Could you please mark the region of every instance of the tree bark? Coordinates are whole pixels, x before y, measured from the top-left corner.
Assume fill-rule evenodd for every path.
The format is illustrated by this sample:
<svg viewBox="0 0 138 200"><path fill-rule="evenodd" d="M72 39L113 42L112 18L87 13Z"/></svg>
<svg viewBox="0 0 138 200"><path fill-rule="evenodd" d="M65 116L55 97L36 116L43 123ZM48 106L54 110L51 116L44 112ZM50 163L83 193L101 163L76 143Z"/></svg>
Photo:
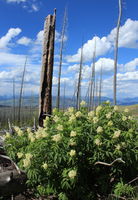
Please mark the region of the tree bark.
<svg viewBox="0 0 138 200"><path fill-rule="evenodd" d="M63 23L61 36L61 40L60 53L59 69L58 80L58 88L57 99L56 106L59 111L60 105L60 86L61 74L62 62L63 52L64 44L65 32L66 28L67 16L67 12L65 8Z"/></svg>
<svg viewBox="0 0 138 200"><path fill-rule="evenodd" d="M56 12L56 10L55 9L53 17L52 15L48 15L45 21L44 30L43 52L42 65L41 77L40 88L39 108L39 126L43 127L43 120L45 119L46 115L47 114L51 115L52 111L52 83L53 71L54 53L54 48L55 30Z"/></svg>
<svg viewBox="0 0 138 200"><path fill-rule="evenodd" d="M80 62L79 75L78 80L77 93L77 102L76 109L79 110L80 109L80 105L81 93L81 87L82 73L83 57L83 45L82 43L81 52Z"/></svg>
<svg viewBox="0 0 138 200"><path fill-rule="evenodd" d="M119 34L120 25L122 13L122 0L119 0L119 13L117 25L116 35L115 46L114 61L114 80L113 84L114 94L114 105L116 105L116 94L117 88L116 90L117 86L117 67L118 53L118 48Z"/></svg>

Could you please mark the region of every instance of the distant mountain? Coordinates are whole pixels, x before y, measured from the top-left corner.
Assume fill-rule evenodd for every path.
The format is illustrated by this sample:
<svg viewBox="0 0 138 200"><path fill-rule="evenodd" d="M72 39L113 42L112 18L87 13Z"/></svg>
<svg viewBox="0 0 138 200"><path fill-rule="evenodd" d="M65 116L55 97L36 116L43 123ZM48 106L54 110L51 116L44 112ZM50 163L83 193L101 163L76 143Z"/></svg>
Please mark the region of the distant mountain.
<svg viewBox="0 0 138 200"><path fill-rule="evenodd" d="M25 96L22 101L22 105L25 106L38 106L39 98L38 96L32 96L34 97L29 96ZM138 97L133 97L135 98L126 98L118 100L117 103L119 105L129 105L138 104ZM61 108L62 108L64 104L65 107L74 106L76 105L75 100L73 97L67 97L64 99L61 95L61 100L59 101L61 101L60 105L61 103ZM5 106L12 106L13 104L13 98L8 96L0 96L0 107ZM111 98L106 97L102 97L101 99L101 103L102 102L109 100L111 103L111 104L113 103L113 99ZM56 98L57 97L53 96L53 107L57 106L56 105ZM18 97L16 97L15 100L15 105L18 106ZM86 100L84 101L88 102L88 99L86 99L82 97L82 100ZM95 102L98 102L98 97L95 97Z"/></svg>

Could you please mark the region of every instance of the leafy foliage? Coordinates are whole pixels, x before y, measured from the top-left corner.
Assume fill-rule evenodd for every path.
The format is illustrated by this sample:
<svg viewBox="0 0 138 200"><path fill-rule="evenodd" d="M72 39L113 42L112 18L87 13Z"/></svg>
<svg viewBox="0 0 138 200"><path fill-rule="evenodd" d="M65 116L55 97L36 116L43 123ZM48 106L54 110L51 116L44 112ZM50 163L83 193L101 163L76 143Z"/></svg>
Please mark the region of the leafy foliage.
<svg viewBox="0 0 138 200"><path fill-rule="evenodd" d="M75 111L75 108L70 108L65 112L54 110L52 117L46 117L44 124L44 128L40 128L35 132L33 134L29 128L26 132L22 132L18 127L15 127L16 134L11 137L8 133L6 136L6 150L9 156L18 164L20 168L26 171L28 178L27 184L34 192L35 196L47 196L51 194L57 196L59 200L88 200L97 199L97 196L105 197L112 192L118 193L119 184L121 180L126 183L136 176L138 171L138 148L137 141L138 137L137 128L137 124L133 117L129 116L127 110L119 112L117 106L111 106L109 102L97 107L95 111L88 112L83 101L80 111ZM121 158L126 164L117 162L113 166L95 165L97 161L112 163L116 158Z"/></svg>

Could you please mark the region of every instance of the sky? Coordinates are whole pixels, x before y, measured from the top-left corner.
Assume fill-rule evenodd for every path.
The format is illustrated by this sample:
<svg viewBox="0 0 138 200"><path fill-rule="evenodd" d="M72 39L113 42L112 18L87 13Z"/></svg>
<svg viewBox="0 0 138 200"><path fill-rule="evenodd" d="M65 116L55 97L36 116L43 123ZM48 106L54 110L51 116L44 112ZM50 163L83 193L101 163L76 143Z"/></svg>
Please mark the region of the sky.
<svg viewBox="0 0 138 200"><path fill-rule="evenodd" d="M25 76L24 95L37 95L39 92L41 65L43 41L43 28L45 19L47 15L52 14L55 7L57 10L56 29L55 40L54 66L53 79L53 95L57 95L57 84L61 35L65 7L67 10L67 19L66 30L64 40L63 58L61 84L61 95L63 95L64 87L66 87L66 95L71 96L74 94L74 90L78 77L81 47L83 42L83 67L82 74L81 95L86 96L90 79L91 71L93 65L92 61L95 43L96 43L96 58L95 65L97 86L99 82L101 66L102 66L103 73L102 96L113 98L113 76L114 54L114 47L118 14L118 0L36 0L0 0L0 96L6 95L8 96L12 95L13 87L13 79L15 83L16 96L20 94L19 93L24 64L27 56L27 66ZM138 0L123 0L123 8L120 31L119 38L118 63L117 76L117 98L121 99L129 97L138 97L138 11Z"/></svg>

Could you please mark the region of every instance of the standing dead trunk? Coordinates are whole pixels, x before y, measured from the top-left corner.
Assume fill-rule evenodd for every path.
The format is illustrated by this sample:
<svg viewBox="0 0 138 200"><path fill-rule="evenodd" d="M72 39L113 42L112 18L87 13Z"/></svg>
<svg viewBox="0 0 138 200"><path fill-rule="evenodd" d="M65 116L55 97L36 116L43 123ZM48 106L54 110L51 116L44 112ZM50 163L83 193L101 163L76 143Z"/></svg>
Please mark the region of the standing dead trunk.
<svg viewBox="0 0 138 200"><path fill-rule="evenodd" d="M20 123L21 117L21 110L22 100L23 88L24 84L24 80L26 68L27 60L27 56L24 64L24 67L22 77L21 85L19 99L19 103L18 116L18 123Z"/></svg>
<svg viewBox="0 0 138 200"><path fill-rule="evenodd" d="M47 114L51 115L52 111L52 84L53 70L54 52L54 48L55 30L56 12L56 10L55 9L54 15L48 15L45 21L44 32L43 51L42 65L41 78L40 89L39 108L39 126L43 127L43 120L45 119L46 115Z"/></svg>
<svg viewBox="0 0 138 200"><path fill-rule="evenodd" d="M77 91L77 102L76 109L79 110L80 109L80 105L81 91L81 87L82 73L83 57L83 46L82 44L81 51L80 65L79 72L78 82Z"/></svg>
<svg viewBox="0 0 138 200"><path fill-rule="evenodd" d="M13 121L15 125L15 79L13 77Z"/></svg>
<svg viewBox="0 0 138 200"><path fill-rule="evenodd" d="M59 69L58 80L58 90L57 99L56 106L59 111L60 103L60 86L61 72L62 64L63 50L64 44L65 32L66 28L67 14L66 10L65 8L63 23L61 36L61 40L60 53Z"/></svg>
<svg viewBox="0 0 138 200"><path fill-rule="evenodd" d="M93 109L94 101L94 96L95 82L95 65L96 51L96 37L95 39L95 45L93 55L93 62L91 71L91 75L90 88L90 93L89 97L90 95L89 106L89 110L92 110Z"/></svg>
<svg viewBox="0 0 138 200"><path fill-rule="evenodd" d="M119 13L117 25L116 34L115 46L114 59L114 80L113 84L114 90L114 105L116 105L116 95L117 81L117 77L116 79L117 75L117 66L118 52L118 48L119 34L120 25L122 13L122 0L119 0Z"/></svg>
<svg viewBox="0 0 138 200"><path fill-rule="evenodd" d="M98 105L102 104L101 103L101 99L102 85L102 64L101 66L100 77L99 88L99 92Z"/></svg>
<svg viewBox="0 0 138 200"><path fill-rule="evenodd" d="M66 105L66 82L64 80L64 88L63 101L63 113L65 111Z"/></svg>

